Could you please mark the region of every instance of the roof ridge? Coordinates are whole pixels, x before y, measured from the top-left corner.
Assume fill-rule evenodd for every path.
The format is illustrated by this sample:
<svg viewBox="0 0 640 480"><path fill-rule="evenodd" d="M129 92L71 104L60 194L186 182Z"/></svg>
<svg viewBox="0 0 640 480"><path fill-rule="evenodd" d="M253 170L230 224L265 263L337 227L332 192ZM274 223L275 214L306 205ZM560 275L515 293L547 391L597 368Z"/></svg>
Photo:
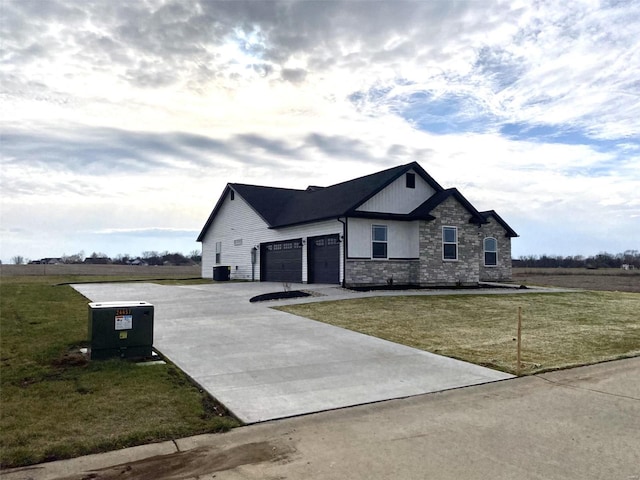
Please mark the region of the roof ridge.
<svg viewBox="0 0 640 480"><path fill-rule="evenodd" d="M369 177L380 175L387 173L392 170L396 170L396 169L400 170L405 167L416 164L418 163L414 161L404 165L400 165L392 167L386 169L362 176L348 180L324 187L325 188L330 188L335 186L339 186L347 183L365 179Z"/></svg>
<svg viewBox="0 0 640 480"><path fill-rule="evenodd" d="M278 187L262 185L251 184L239 183L228 183L229 186L235 186L248 187L259 188L277 190L284 190L300 192L304 192L306 190L284 187Z"/></svg>

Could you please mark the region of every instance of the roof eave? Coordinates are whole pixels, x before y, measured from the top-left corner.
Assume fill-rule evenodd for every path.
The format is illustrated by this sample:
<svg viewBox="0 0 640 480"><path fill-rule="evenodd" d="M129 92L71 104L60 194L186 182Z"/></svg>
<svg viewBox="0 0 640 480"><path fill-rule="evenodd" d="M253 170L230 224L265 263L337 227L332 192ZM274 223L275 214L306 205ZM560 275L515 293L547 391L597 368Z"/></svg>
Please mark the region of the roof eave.
<svg viewBox="0 0 640 480"><path fill-rule="evenodd" d="M505 230L505 236L511 238L515 238L520 237L502 218L495 210L490 210L488 211L480 212L483 217L487 218L492 215L496 220Z"/></svg>
<svg viewBox="0 0 640 480"><path fill-rule="evenodd" d="M364 218L383 219L403 221L408 221L423 220L430 221L435 219L435 217L429 214L423 215L410 213L408 214L402 214L382 212L376 212L352 210L345 215L352 218Z"/></svg>

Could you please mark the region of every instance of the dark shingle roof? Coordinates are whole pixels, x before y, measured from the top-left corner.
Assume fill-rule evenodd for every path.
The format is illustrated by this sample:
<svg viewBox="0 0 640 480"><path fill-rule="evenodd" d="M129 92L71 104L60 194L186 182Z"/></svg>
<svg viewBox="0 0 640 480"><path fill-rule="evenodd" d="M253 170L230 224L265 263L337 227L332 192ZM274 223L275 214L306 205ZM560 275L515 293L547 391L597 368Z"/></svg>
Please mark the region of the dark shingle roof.
<svg viewBox="0 0 640 480"><path fill-rule="evenodd" d="M304 190L299 190L231 183L227 185L221 197L198 237L198 241L202 241L206 232L216 215L230 189L238 193L265 221L272 228L288 226L353 214L357 208L409 170L413 170L419 175L437 192L444 190L417 162L399 166L324 188L316 187Z"/></svg>
<svg viewBox="0 0 640 480"><path fill-rule="evenodd" d="M520 236L500 217L493 209L488 211L479 212L487 221L489 217L494 217L497 222L504 228L506 232L506 236L511 237L516 237Z"/></svg>

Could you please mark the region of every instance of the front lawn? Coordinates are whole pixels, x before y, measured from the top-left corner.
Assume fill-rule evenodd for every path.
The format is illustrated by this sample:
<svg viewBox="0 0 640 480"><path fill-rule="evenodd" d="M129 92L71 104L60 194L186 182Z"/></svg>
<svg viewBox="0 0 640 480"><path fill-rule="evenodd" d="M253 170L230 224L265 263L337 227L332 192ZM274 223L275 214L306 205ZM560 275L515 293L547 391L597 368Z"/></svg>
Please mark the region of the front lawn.
<svg viewBox="0 0 640 480"><path fill-rule="evenodd" d="M613 292L578 292L574 293L491 295L463 295L378 297L277 307L291 313L431 352L475 363L511 373L516 372L516 343L518 307L522 307L522 373L529 374L546 370L593 363L640 354L640 294Z"/></svg>

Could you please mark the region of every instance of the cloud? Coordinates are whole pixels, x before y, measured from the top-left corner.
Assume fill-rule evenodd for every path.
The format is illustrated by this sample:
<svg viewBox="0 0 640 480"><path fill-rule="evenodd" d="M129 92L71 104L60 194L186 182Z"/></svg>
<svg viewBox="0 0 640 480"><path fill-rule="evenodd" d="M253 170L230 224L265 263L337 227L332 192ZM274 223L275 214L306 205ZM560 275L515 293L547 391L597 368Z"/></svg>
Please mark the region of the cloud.
<svg viewBox="0 0 640 480"><path fill-rule="evenodd" d="M307 72L305 69L299 68L283 68L281 74L283 79L292 83L298 83L302 82L306 78Z"/></svg>
<svg viewBox="0 0 640 480"><path fill-rule="evenodd" d="M375 158L370 154L371 146L358 139L340 135L325 135L317 133L311 133L305 139L305 144L310 147L318 149L323 155L333 158L346 158L361 161L375 161Z"/></svg>
<svg viewBox="0 0 640 480"><path fill-rule="evenodd" d="M274 1L251 2L241 1L227 2L210 1L130 3L108 2L47 2L43 9L34 7L41 2L14 2L7 9L7 58L15 65L25 65L23 84L43 67L54 63L69 76L78 75L71 56L81 59L99 73L108 68L124 82L141 89L159 89L186 84L199 92L218 82L235 89L239 78L276 77L300 85L336 71L348 71L355 81L369 83L369 95L377 81L393 90L400 78L409 79L416 87L400 96L391 91L386 103L392 102L398 115L415 115L417 95L425 95L442 105L425 105L426 110L461 101L495 123L526 123L536 126L556 126L569 123L588 137L605 139L630 138L640 135L640 104L637 100L640 57L640 40L635 33L640 23L640 10L634 2L615 2L596 7L578 1L571 9L551 2L540 2L526 8L506 3L377 2L323 1L284 2ZM437 132L448 131L440 122L417 122L418 127ZM454 123L451 128L469 128L469 123ZM381 101L374 96L367 99L373 104ZM54 22L57 29L46 28Z"/></svg>
<svg viewBox="0 0 640 480"><path fill-rule="evenodd" d="M138 174L158 170L174 168L179 165L203 166L212 167L216 165L216 154L230 155L228 142L186 132L176 132L160 133L77 126L68 126L64 129L43 125L40 131L6 128L2 135L2 151L3 165L25 167L39 167L93 175L100 175L111 172Z"/></svg>
<svg viewBox="0 0 640 480"><path fill-rule="evenodd" d="M308 183L327 185L417 159L444 186L456 186L481 209L496 208L524 236L514 242L536 252L536 229L547 232L568 224L600 239L638 236L640 172L640 8L637 2L540 2L280 1L151 0L143 2L49 0L4 1L0 74L4 112L1 143L3 219L24 232L37 232L40 225L65 230L65 242L78 230L176 228L197 231L227 181L305 188Z"/></svg>
<svg viewBox="0 0 640 480"><path fill-rule="evenodd" d="M122 229L115 228L103 229L86 233L102 236L127 237L148 238L182 238L187 237L191 239L195 238L198 234L199 230L156 227L150 228L142 228L138 229L134 228Z"/></svg>

